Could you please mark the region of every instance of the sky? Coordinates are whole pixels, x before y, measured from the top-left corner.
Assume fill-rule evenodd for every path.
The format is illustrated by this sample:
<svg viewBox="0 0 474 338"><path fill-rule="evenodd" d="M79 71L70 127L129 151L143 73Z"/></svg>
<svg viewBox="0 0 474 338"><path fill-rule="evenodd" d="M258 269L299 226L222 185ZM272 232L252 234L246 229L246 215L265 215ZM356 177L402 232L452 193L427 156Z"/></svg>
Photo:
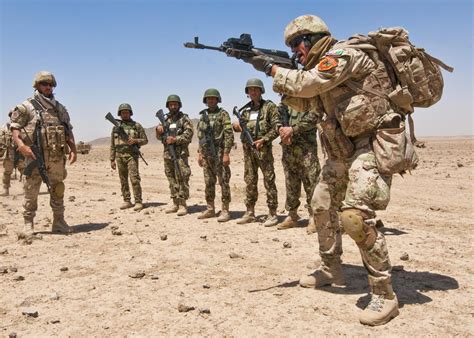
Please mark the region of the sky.
<svg viewBox="0 0 474 338"><path fill-rule="evenodd" d="M230 112L234 106L243 106L248 100L243 90L248 79L257 77L263 80L266 88L265 98L279 103L279 96L272 91L272 80L249 65L219 52L183 48L183 42L192 41L195 35L205 44L218 46L230 37L238 37L242 33L251 33L255 47L278 49L290 52L283 42L283 31L287 24L297 16L305 14L318 15L326 22L335 38L344 39L356 33L366 34L381 27L402 26L410 32L410 41L456 69L453 73L443 72L445 83L443 98L433 107L416 109L414 116L417 136L452 136L473 134L473 2L469 0L341 0L337 1L253 0L176 0L172 1L130 0L0 0L0 124L6 122L8 111L32 95L32 76L41 69L53 72L57 79L56 98L68 108L77 140L89 141L109 134L112 126L103 118L109 111L115 114L120 103L126 102L132 105L135 119L145 127L157 125L155 111L164 107L168 94L179 94L183 103L183 111L195 119L203 108L202 95L207 88L218 88L222 96L222 106Z"/></svg>

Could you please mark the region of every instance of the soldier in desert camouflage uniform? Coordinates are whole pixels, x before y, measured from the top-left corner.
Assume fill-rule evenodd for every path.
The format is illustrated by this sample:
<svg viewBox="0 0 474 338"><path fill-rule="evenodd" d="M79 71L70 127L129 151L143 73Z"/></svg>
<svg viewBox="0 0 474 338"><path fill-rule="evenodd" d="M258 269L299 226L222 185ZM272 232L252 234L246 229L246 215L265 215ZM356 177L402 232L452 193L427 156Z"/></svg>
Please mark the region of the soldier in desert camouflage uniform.
<svg viewBox="0 0 474 338"><path fill-rule="evenodd" d="M214 203L215 195L215 186L218 181L221 186L222 204L221 213L217 220L222 223L230 220L229 207L231 199L230 185L231 171L229 166L230 162L230 152L234 143L234 137L230 117L227 111L217 106L221 101L221 96L217 89L210 88L206 90L203 97L203 103L209 107L200 112L200 119L197 127L199 143L198 154L198 164L203 168L205 180L205 196L207 204L206 210L198 216L199 220L216 216Z"/></svg>
<svg viewBox="0 0 474 338"><path fill-rule="evenodd" d="M166 106L169 110L169 114L167 114L166 122L169 124L170 134L163 142L174 147L180 171L175 170L175 165L169 150L167 146L164 147L164 159L165 173L168 178L172 201L164 213L173 213L177 212L177 216L182 216L187 214L187 208L186 201L189 197L189 179L191 174L191 170L188 162L189 154L188 145L191 143L194 132L193 125L187 114L180 111L182 104L179 96L174 94L167 97ZM162 140L162 136L165 130L161 124L156 127L156 135L157 139Z"/></svg>
<svg viewBox="0 0 474 338"><path fill-rule="evenodd" d="M8 196L10 187L11 177L14 169L17 168L20 172L20 179L22 175L24 167L24 158L16 148L12 138L12 133L10 129L10 123L8 122L0 128L0 159L4 156L3 165L3 177L2 181L3 185L3 190L0 194L0 196ZM11 117L12 113L11 111L8 116Z"/></svg>
<svg viewBox="0 0 474 338"><path fill-rule="evenodd" d="M380 173L370 139L379 128L395 128L399 126L402 117L385 96L372 94L374 90L388 94L392 89L386 67L380 60L359 49L352 48L332 38L326 24L318 17L311 15L303 15L292 21L285 29L285 41L304 68L299 70L286 69L274 64L273 58L258 56L245 60L259 70L274 77L273 90L284 95L283 102L298 111L317 111L320 118L318 127L328 158L323 166L313 199L313 211L318 234L321 267L311 274L300 279L300 285L306 287L318 287L326 285L344 283L341 262L342 246L338 212L341 211L340 221L345 231L358 245L363 263L367 270L371 294L371 301L358 318L361 323L369 325L383 325L398 315L398 300L392 288L391 275L391 265L384 236L376 227L375 212L386 208L389 202L392 175ZM363 90L358 88L371 88L372 92Z"/></svg>
<svg viewBox="0 0 474 338"><path fill-rule="evenodd" d="M119 209L125 209L133 207L131 201L131 197L128 179L130 176L130 181L132 185L135 202L134 210L139 211L143 209L142 195L142 191L140 183L141 179L139 173L139 155L132 150L132 145L142 146L147 144L148 140L142 125L132 120L131 117L133 113L131 106L127 103L122 103L118 108L118 115L121 119L120 124L123 129L129 138L127 142L120 138L116 126L112 130L111 136L110 155L111 167L113 170L118 169L119 176L121 184L121 191L124 202Z"/></svg>
<svg viewBox="0 0 474 338"><path fill-rule="evenodd" d="M245 92L249 97L252 100L246 104L247 108L242 111L242 119L255 142L251 146L242 134L241 138L242 140L244 155L244 178L246 185L246 197L245 202L247 211L242 218L237 221L238 224L250 223L255 221L255 205L258 198L258 169L260 168L262 172L264 181L264 185L267 192L267 204L269 212L266 220L263 225L267 227L276 225L278 222L277 214L278 200L278 194L275 182L274 160L272 152L272 142L278 135L278 129L280 121L279 114L276 106L272 101L263 99L261 95L265 93L263 82L259 79L251 79L246 82ZM242 132L242 128L237 120L233 125L235 132ZM257 150L258 155L253 151L252 146Z"/></svg>
<svg viewBox="0 0 474 338"><path fill-rule="evenodd" d="M280 105L279 109L282 116L282 125L279 130L282 148L282 161L285 175L286 191L286 208L288 211L288 215L284 221L277 226L279 230L291 228L297 226L299 216L297 212L300 205L301 185L303 185L306 195L306 205L309 215L309 222L307 230L308 234L316 232L311 201L320 171L319 161L317 155L317 134L316 130L317 114L310 112L299 113L284 105Z"/></svg>

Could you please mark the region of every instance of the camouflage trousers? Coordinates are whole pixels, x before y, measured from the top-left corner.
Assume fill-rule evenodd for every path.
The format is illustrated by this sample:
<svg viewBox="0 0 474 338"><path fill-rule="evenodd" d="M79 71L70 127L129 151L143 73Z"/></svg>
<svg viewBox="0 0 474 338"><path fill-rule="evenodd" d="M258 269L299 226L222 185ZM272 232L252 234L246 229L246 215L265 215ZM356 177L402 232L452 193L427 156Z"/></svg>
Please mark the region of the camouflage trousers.
<svg viewBox="0 0 474 338"><path fill-rule="evenodd" d="M371 219L364 219L365 223L373 227L377 232L377 237L373 246L369 248L359 247L363 263L368 272L370 285L391 283L391 265L385 239L382 233L375 228L375 210L385 210L389 202L392 176L381 175L378 171L375 159L375 155L370 144L368 137L357 141L354 155L348 159L339 161L327 160L323 167L313 195L312 205L314 212L314 218L317 228L319 244L319 252L323 262L330 265L334 261L340 262L342 251L341 231L339 222L338 211L349 209L358 209L364 211Z"/></svg>
<svg viewBox="0 0 474 338"><path fill-rule="evenodd" d="M56 159L52 162L46 152L45 157L45 162L47 173L51 186L50 201L50 205L54 215L63 216L64 214L64 196L65 186L63 182L67 176L67 172L65 166L66 159ZM24 210L23 215L25 219L31 220L35 217L38 206L37 202L42 180L37 167L32 172L31 176L27 177L25 176L23 187L24 193L24 201L23 206ZM25 164L27 165L31 161L27 159Z"/></svg>
<svg viewBox="0 0 474 338"><path fill-rule="evenodd" d="M7 158L4 159L3 164L3 168L4 168L2 181L4 189L5 188L9 188L10 186L11 176L14 170L14 161L7 157ZM22 160L18 162L17 167L20 174L21 176L23 173L24 167L25 167L24 163L26 163Z"/></svg>
<svg viewBox="0 0 474 338"><path fill-rule="evenodd" d="M117 168L121 184L121 191L124 201L130 201L131 197L128 179L130 176L130 181L132 185L133 192L135 200L135 203L142 203L142 191L140 181L138 157L135 157L129 154L118 154L120 155L116 158Z"/></svg>
<svg viewBox="0 0 474 338"><path fill-rule="evenodd" d="M306 194L306 203L305 208L307 208L310 216L313 215L311 204L313 194L321 169L317 154L317 144L307 143L298 143L289 145L282 145L282 162L285 176L286 190L286 200L285 207L288 212L297 211L300 205L301 188L302 184Z"/></svg>
<svg viewBox="0 0 474 338"><path fill-rule="evenodd" d="M254 207L258 198L258 173L259 167L263 175L264 186L266 190L267 201L267 205L270 210L276 210L278 206L278 194L275 182L274 158L273 157L271 145L264 146L259 152L260 157L259 159L255 153L248 145L244 144L243 146L244 154L244 178L246 185L246 193L245 204L248 209Z"/></svg>
<svg viewBox="0 0 474 338"><path fill-rule="evenodd" d="M206 202L214 202L216 193L215 192L215 187L217 182L219 182L221 189L221 200L223 204L227 204L231 202L230 180L231 176L231 171L229 166L223 166L222 162L223 154L222 149L219 153L219 160L206 156L204 158L204 166L203 168L205 184L205 196Z"/></svg>
<svg viewBox="0 0 474 338"><path fill-rule="evenodd" d="M183 202L189 199L189 179L191 174L191 170L188 161L188 157L182 157L178 159L178 164L181 172L181 176L180 180L177 179L177 175L175 171L175 166L173 160L169 159L164 159L164 163L165 173L167 177L169 183L169 187L171 195L171 199L176 202Z"/></svg>

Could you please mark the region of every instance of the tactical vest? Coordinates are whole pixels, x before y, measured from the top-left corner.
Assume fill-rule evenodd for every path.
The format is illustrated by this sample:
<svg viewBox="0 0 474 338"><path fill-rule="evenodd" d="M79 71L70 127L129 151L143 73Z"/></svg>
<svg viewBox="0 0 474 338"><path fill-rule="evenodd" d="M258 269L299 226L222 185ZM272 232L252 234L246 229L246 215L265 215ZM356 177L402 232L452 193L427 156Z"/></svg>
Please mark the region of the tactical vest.
<svg viewBox="0 0 474 338"><path fill-rule="evenodd" d="M211 130L212 129L214 140L215 145L219 147L223 144L223 137L224 133L225 125L222 112L222 108L218 108L216 112L209 112L209 109L206 109L206 113L208 117L209 121L209 125L203 120L202 113L198 126L198 138L201 140L205 139L206 129L210 126Z"/></svg>
<svg viewBox="0 0 474 338"><path fill-rule="evenodd" d="M116 126L113 130L114 143L114 147L116 152L121 153L132 153L132 147L125 141L120 137ZM127 135L131 138L139 138L139 132L137 127L137 123L132 120L127 122L123 121L119 122L121 126Z"/></svg>
<svg viewBox="0 0 474 338"><path fill-rule="evenodd" d="M247 123L247 127L252 136L254 140L260 139L270 131L273 127L271 124L271 117L269 116L268 103L271 103L271 101L261 100L260 105L258 110L253 110L251 106L243 112L243 118ZM245 142L243 133L241 137L242 142Z"/></svg>
<svg viewBox="0 0 474 338"><path fill-rule="evenodd" d="M170 132L170 136L178 136L184 133L184 124L183 120L187 115L179 111L178 115L178 119L174 122L169 114L167 120L169 124ZM182 144L178 145L175 143L176 155L180 157L189 157L188 144ZM171 159L171 155L169 154L168 147L164 146L164 155L166 159ZM173 126L174 123L174 128Z"/></svg>

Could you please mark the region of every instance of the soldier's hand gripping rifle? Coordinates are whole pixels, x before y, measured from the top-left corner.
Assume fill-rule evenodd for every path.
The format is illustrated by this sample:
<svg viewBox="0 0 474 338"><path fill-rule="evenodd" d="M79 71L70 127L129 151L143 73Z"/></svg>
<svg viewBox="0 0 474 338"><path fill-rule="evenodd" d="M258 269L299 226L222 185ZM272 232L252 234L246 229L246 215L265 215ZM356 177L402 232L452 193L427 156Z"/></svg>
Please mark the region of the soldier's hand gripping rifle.
<svg viewBox="0 0 474 338"><path fill-rule="evenodd" d="M259 152L256 147L252 136L247 127L247 123L246 121L242 119L241 111L245 109L250 106L250 101L249 103L245 105L239 109L238 110L236 105L233 109L233 113L237 118L241 128L244 139L248 144L249 145L259 161L260 161L260 156Z"/></svg>
<svg viewBox="0 0 474 338"><path fill-rule="evenodd" d="M118 134L121 139L128 144L129 136L120 124L118 120L114 118L112 114L109 111L105 117L105 119L112 123L116 128ZM128 146L132 147L131 148L134 155L138 155L143 161L147 166L148 164L141 153L138 145L137 144L133 144Z"/></svg>
<svg viewBox="0 0 474 338"><path fill-rule="evenodd" d="M174 164L175 174L177 182L182 182L182 173L179 164L176 152L176 148L174 144L167 144L166 140L168 136L176 136L175 133L170 130L170 124L166 120L165 116L162 109L157 111L156 116L159 120L162 126L163 126L164 132L161 137L162 142L167 149L169 153Z"/></svg>
<svg viewBox="0 0 474 338"><path fill-rule="evenodd" d="M189 48L214 50L226 53L227 56L245 60L255 56L264 55L272 58L272 63L281 66L285 68L296 69L297 67L295 58L290 58L287 52L279 50L271 49L257 48L253 46L251 35L245 33L240 35L240 38L229 38L218 47L206 45L199 43L199 37L195 37L193 42L188 42L184 43L184 47Z"/></svg>
<svg viewBox="0 0 474 338"><path fill-rule="evenodd" d="M28 164L24 170L24 174L26 177L30 177L34 169L38 168L39 173L42 180L46 185L49 193L51 193L51 184L48 176L46 167L44 159L44 154L42 146L41 137L41 118L38 118L35 127L33 135L34 141L31 140L28 134L25 129L25 134L29 141L32 145L30 147L35 157L33 161Z"/></svg>

